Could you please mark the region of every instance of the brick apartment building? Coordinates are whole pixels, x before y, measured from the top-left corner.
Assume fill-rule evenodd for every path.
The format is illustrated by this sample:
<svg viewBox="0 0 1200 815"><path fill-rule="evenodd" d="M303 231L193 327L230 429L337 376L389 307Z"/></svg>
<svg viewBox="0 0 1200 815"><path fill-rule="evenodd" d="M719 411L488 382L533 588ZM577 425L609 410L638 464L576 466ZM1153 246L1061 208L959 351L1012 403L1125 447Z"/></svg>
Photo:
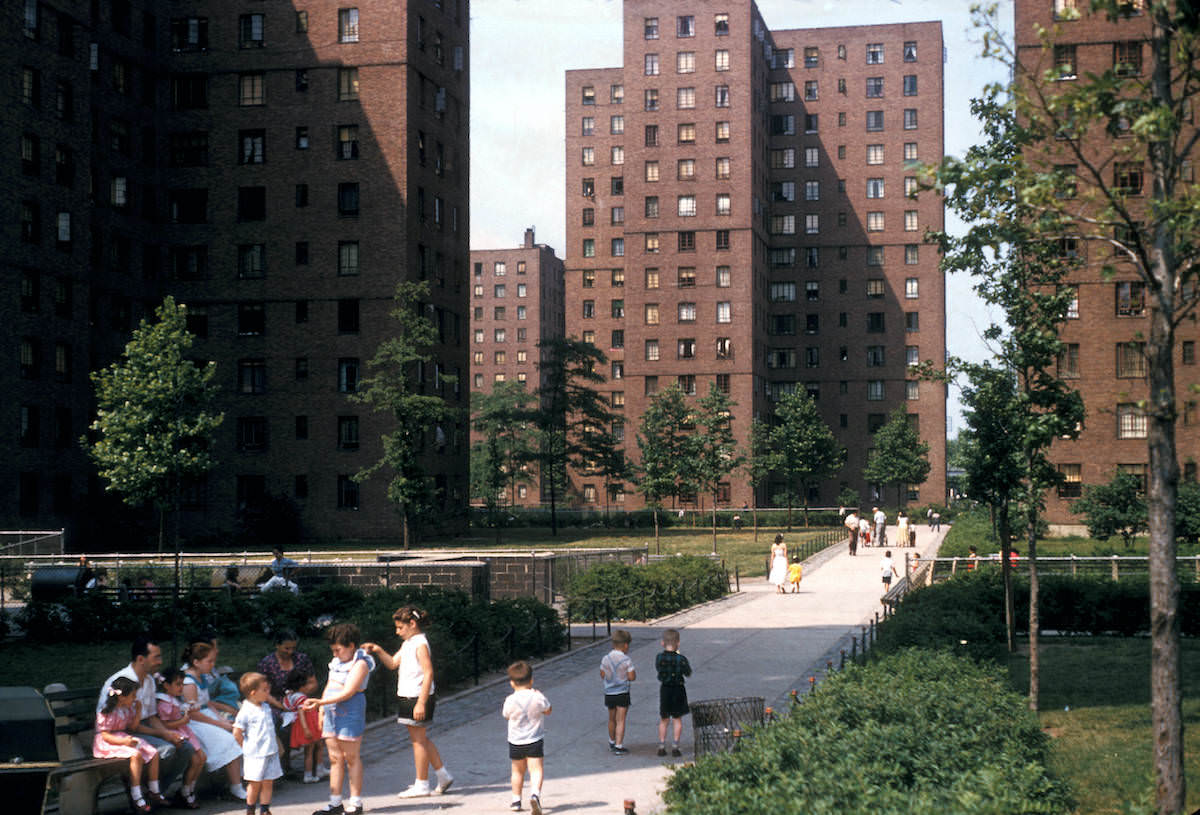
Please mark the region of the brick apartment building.
<svg viewBox="0 0 1200 815"><path fill-rule="evenodd" d="M116 359L134 326L169 293L188 305L196 356L217 361L224 420L213 451L218 464L204 483L188 485L182 522L184 535L223 539L271 505L292 505L301 540L394 540L399 526L382 474L360 485L350 477L380 455L386 421L350 399L381 341L392 333L392 297L398 280L427 280L431 290L424 310L442 332L434 364L419 372L423 387L466 409L466 388L445 382L444 373L462 379L467 367L469 105L467 0L238 2L198 0L185 8L142 0L23 0L6 4L1 28L8 76L1 118L22 156L0 167L6 198L0 340L19 364L0 367L8 425L20 429L0 442L9 465L0 479L0 527L67 528L72 546L127 545L114 525L126 515L104 489L79 444L94 411L88 373ZM440 516L461 519L466 505L467 445L465 421L429 433L426 460L441 496Z"/></svg>
<svg viewBox="0 0 1200 815"><path fill-rule="evenodd" d="M1080 239L1068 248L1084 256L1084 267L1072 279L1079 295L1062 334L1067 346L1059 371L1082 395L1087 416L1078 440L1058 440L1051 449L1049 456L1066 478L1066 484L1046 496L1046 516L1054 524L1080 524L1081 518L1070 511L1074 498L1080 497L1084 485L1106 483L1118 468L1139 475L1145 485L1148 458L1146 417L1137 403L1147 398L1146 361L1136 343L1149 334L1149 297L1134 269L1102 241ZM1069 66L1061 82L1071 82L1118 65L1135 74L1149 74L1149 19L1139 13L1110 23L1102 14L1092 15L1083 0L1016 0L1014 6L1016 39L1021 60L1039 71L1055 65ZM1200 379L1196 367L1196 344L1200 334L1194 314L1177 326L1176 387L1181 401L1176 442L1183 478L1195 479L1200 448L1200 434L1195 401L1186 394ZM1097 133L1084 148L1099 161L1110 165L1113 184L1128 187L1133 203L1142 190L1149 192L1150 179L1144 175L1141 162L1116 158L1113 139ZM1044 51L1034 28L1059 28L1052 50ZM1046 160L1058 164L1075 162L1063 153Z"/></svg>
<svg viewBox="0 0 1200 815"><path fill-rule="evenodd" d="M549 245L535 243L534 228L525 229L522 246L505 249L478 249L471 252L472 278L471 311L471 393L489 393L494 384L505 381L524 383L531 394L540 386L538 363L541 359L538 343L544 339L561 338L564 334L564 264ZM518 505L537 505L541 499L539 482L535 479L531 484L516 484L506 501ZM484 440L472 427L471 444Z"/></svg>
<svg viewBox="0 0 1200 815"><path fill-rule="evenodd" d="M673 382L699 397L714 383L736 402L733 429L745 447L753 418L767 418L780 394L803 387L849 454L843 472L808 496L814 505L835 505L842 485L855 487L866 504L886 497L861 478L874 432L897 405L904 405L930 449L931 477L908 495L912 502L942 501L945 494L945 388L907 377L908 364L945 357L945 294L936 249L921 242L924 230L943 228L943 204L935 195L910 196L917 186L912 161L938 162L943 153L943 46L940 22L772 31L749 0L714 7L684 0L625 0L623 66L566 72L566 333L596 343L611 359L607 390L627 452L636 459L635 433L650 397ZM742 475L733 474L719 504L767 503L780 489L772 484L754 496ZM573 491L585 504L602 500L595 481L575 477ZM638 495L616 494L617 505L639 506Z"/></svg>

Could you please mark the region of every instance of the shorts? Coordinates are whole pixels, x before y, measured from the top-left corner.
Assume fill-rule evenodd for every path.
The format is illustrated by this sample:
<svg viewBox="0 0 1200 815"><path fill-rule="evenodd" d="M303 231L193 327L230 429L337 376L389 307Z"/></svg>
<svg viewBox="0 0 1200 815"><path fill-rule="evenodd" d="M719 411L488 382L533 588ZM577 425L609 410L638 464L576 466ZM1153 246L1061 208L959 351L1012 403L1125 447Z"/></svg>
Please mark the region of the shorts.
<svg viewBox="0 0 1200 815"><path fill-rule="evenodd" d="M529 758L544 758L544 739L540 739L535 742L526 744L518 744L508 743L509 753L509 758L513 760L519 760Z"/></svg>
<svg viewBox="0 0 1200 815"><path fill-rule="evenodd" d="M679 718L690 713L685 685L667 685L660 685L660 694L659 715L661 719L672 718Z"/></svg>
<svg viewBox="0 0 1200 815"><path fill-rule="evenodd" d="M349 699L324 707L325 713L322 728L322 738L335 738L341 741L357 741L361 740L365 727L366 702L364 693L359 693Z"/></svg>
<svg viewBox="0 0 1200 815"><path fill-rule="evenodd" d="M604 700L606 708L612 709L615 708L628 708L631 704L630 696L629 692L615 694L605 694Z"/></svg>
<svg viewBox="0 0 1200 815"><path fill-rule="evenodd" d="M436 704L436 697L432 695L426 700L425 711L425 718L419 721L413 719L413 712L419 697L399 697L399 708L397 722L402 725L423 727L432 723Z"/></svg>
<svg viewBox="0 0 1200 815"><path fill-rule="evenodd" d="M278 753L263 757L244 756L243 761L243 768L242 775L244 780L258 782L277 779L283 775L280 759Z"/></svg>
<svg viewBox="0 0 1200 815"><path fill-rule="evenodd" d="M890 585L891 579L892 579L890 575L887 575L882 577L882 581L884 585Z"/></svg>

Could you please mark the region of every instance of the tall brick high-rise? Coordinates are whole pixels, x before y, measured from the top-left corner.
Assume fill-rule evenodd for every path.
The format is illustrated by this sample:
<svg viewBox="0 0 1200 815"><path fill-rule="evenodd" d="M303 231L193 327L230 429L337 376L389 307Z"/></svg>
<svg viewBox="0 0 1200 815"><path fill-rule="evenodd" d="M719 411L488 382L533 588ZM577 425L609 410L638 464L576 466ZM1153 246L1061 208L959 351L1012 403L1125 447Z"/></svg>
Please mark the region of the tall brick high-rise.
<svg viewBox="0 0 1200 815"><path fill-rule="evenodd" d="M563 262L549 245L535 243L534 228L525 229L522 246L505 249L477 249L472 251L471 338L471 393L489 393L495 384L505 381L523 383L531 395L540 387L539 365L541 358L539 342L564 336L564 279ZM531 468L533 482L513 484L506 500L517 505L538 505L541 500L540 480L536 476L536 468ZM471 444L482 441L485 437L472 427Z"/></svg>
<svg viewBox="0 0 1200 815"><path fill-rule="evenodd" d="M20 135L22 158L0 169L7 190L1 342L20 363L0 370L10 426L21 428L2 443L9 465L0 479L0 527L67 527L77 546L123 540L109 522L119 514L78 444L92 413L88 372L114 360L135 325L168 293L187 304L198 357L216 360L225 420L213 451L218 464L205 482L188 486L182 520L183 534L221 539L266 517L280 534L304 539L394 540L400 522L386 496L386 471L359 485L351 476L379 457L387 420L351 399L381 341L394 333L392 293L400 280L427 280L431 291L421 309L441 331L434 363L418 372L423 390L466 408L469 119L468 0L381 0L241 3L199 0L184 7L141 0L24 0L7 4L2 28L9 82L0 115L6 132ZM431 430L424 451L439 496L439 518L462 518L466 501L467 445L465 420Z"/></svg>
<svg viewBox="0 0 1200 815"><path fill-rule="evenodd" d="M1118 469L1135 474L1146 484L1148 460L1148 420L1141 403L1149 397L1144 341L1149 335L1153 297L1129 262L1105 240L1064 238L1064 251L1083 259L1082 268L1070 279L1078 295L1061 334L1066 346L1058 371L1083 397L1086 414L1083 428L1077 440L1056 440L1048 456L1064 476L1066 482L1046 495L1046 517L1053 524L1079 525L1083 519L1070 511L1075 498L1081 497L1084 486L1108 482ZM1058 81L1065 87L1111 69L1133 77L1148 77L1153 56L1147 41L1152 23L1137 1L1129 4L1129 15L1110 21L1102 13L1092 14L1083 0L1015 0L1015 38L1022 63L1038 75L1053 68L1060 69ZM1195 480L1200 453L1200 426L1194 397L1187 394L1199 381L1195 351L1200 332L1194 313L1176 325L1175 373L1179 418L1176 424L1176 449L1184 479ZM1128 141L1093 128L1081 142L1081 150L1106 172L1106 182L1122 193L1126 205L1134 214L1145 208L1151 185L1146 156L1128 153ZM1066 147L1051 145L1040 156L1040 161L1079 173L1081 199L1090 182ZM1045 50L1036 26L1055 31L1054 43ZM1181 182L1192 182L1192 168L1188 164ZM1131 122L1117 121L1118 133Z"/></svg>
<svg viewBox="0 0 1200 815"><path fill-rule="evenodd" d="M943 202L929 192L916 197L915 161L935 163L943 154L942 26L938 22L793 30L770 30L752 1L742 0L717 8L685 0L624 0L624 66L566 72L567 334L595 342L612 360L609 401L624 417L624 447L636 459L635 432L651 395L677 381L687 394L702 395L713 383L737 401L732 427L745 446L753 418L767 418L780 394L804 388L849 454L841 475L813 490L809 502L833 506L843 485L859 490L862 502L883 501L882 485L864 483L861 475L875 431L894 407L903 405L930 448L931 477L908 494L911 501L941 502L945 491L945 389L909 378L906 366L921 360L941 361L945 352L945 295L936 249L921 242L924 230L943 228ZM781 489L773 484L753 496L745 478L735 473L719 502L767 504ZM574 492L586 502L601 500L594 481L576 477Z"/></svg>

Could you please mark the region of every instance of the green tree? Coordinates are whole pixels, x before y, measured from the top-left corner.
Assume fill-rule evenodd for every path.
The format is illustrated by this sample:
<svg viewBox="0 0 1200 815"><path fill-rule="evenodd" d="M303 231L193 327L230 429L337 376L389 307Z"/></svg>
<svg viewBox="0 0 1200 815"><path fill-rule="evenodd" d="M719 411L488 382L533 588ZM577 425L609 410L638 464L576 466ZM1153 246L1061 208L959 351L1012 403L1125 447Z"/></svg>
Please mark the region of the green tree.
<svg viewBox="0 0 1200 815"><path fill-rule="evenodd" d="M751 423L749 453L744 464L744 470L754 496L752 510L754 534L754 542L758 541L757 499L760 489L769 482L770 475L778 466L778 456L771 445L771 425L760 419L754 419Z"/></svg>
<svg viewBox="0 0 1200 815"><path fill-rule="evenodd" d="M1068 9L1062 17L1090 14L1118 21L1138 12L1121 24L1147 58L1133 70L1128 63L1114 59L1107 67L1080 74L1070 82L1060 81L1073 66L1056 59L1055 44L1061 26L1041 32L1041 48L1016 49L1001 35L993 7L983 19L985 51L1007 63L1014 79L1006 103L1031 134L1025 162L1012 168L1007 183L1011 193L1038 211L1072 224L1065 236L1116 259L1144 285L1149 303L1144 350L1147 374L1147 492L1150 566L1151 694L1157 810L1162 815L1182 812L1186 801L1179 640L1179 581L1176 564L1176 511L1179 476L1175 432L1179 408L1174 363L1176 328L1195 310L1200 288L1196 283L1200 245L1200 189L1190 181L1190 166L1200 133L1191 121L1200 81L1200 33L1195 3L1176 0L1092 0L1080 10ZM1050 171L1056 166L1073 166L1075 171L1067 181ZM1137 184L1128 172L1118 172L1118 163L1138 168Z"/></svg>
<svg viewBox="0 0 1200 815"><path fill-rule="evenodd" d="M124 350L123 358L90 376L96 389L97 415L90 427L96 440L80 439L111 491L118 492L130 507L151 502L159 515L158 549L163 552L166 512L173 510L177 519L181 485L188 479L202 477L213 465L210 449L214 433L224 417L212 407L217 390L213 380L217 368L214 362L199 365L187 356L195 339L186 329L186 306L167 296L155 313L155 322L141 321ZM178 551L178 532L174 540Z"/></svg>
<svg viewBox="0 0 1200 815"><path fill-rule="evenodd" d="M711 383L708 394L699 400L694 413L698 432L691 439L692 478L698 487L708 493L712 499L712 552L716 555L716 521L717 501L721 485L730 474L742 466L744 459L739 453L731 425L733 408L738 404Z"/></svg>
<svg viewBox="0 0 1200 815"><path fill-rule="evenodd" d="M901 405L892 411L886 423L875 432L874 443L862 475L868 483L893 484L897 489L898 507L906 506L905 493L906 485L919 485L926 480L931 468L928 458L929 444L922 441L909 419L906 409Z"/></svg>
<svg viewBox="0 0 1200 815"><path fill-rule="evenodd" d="M1185 480L1179 485L1176 520L1176 537L1189 542L1195 542L1200 541L1200 484L1193 480Z"/></svg>
<svg viewBox="0 0 1200 815"><path fill-rule="evenodd" d="M430 295L428 282L401 281L396 287L391 315L396 322L395 334L382 342L368 365L374 374L363 379L359 392L349 398L388 416L393 427L381 437L383 451L380 460L359 470L353 478L361 483L384 469L391 475L386 494L395 505L400 516L403 549L410 548L416 536L413 529L418 519L435 511L439 501L425 459L426 440L441 431L440 425L453 419L455 411L441 396L424 393L423 370L435 361L431 348L438 342L438 332L421 299Z"/></svg>
<svg viewBox="0 0 1200 815"><path fill-rule="evenodd" d="M1120 534L1127 549L1131 549L1135 537L1147 530L1147 509L1140 479L1130 473L1118 470L1107 484L1085 486L1083 496L1071 506L1074 513L1084 515L1089 534L1098 539L1106 540L1116 534Z"/></svg>
<svg viewBox="0 0 1200 815"><path fill-rule="evenodd" d="M471 447L471 482L472 496L484 500L496 532L496 542L500 543L502 526L500 512L504 504L515 503L518 484L531 484L533 478L528 466L536 457L537 449L534 442L534 427L528 416L534 397L527 392L524 383L511 381L495 384L491 392L476 392L472 394L472 420L474 428L485 437Z"/></svg>
<svg viewBox="0 0 1200 815"><path fill-rule="evenodd" d="M542 384L537 391L539 406L530 416L538 429L539 443L537 458L543 483L549 485L552 536L557 534L557 496L567 483L567 468L569 464L582 473L603 466L606 450L616 446L610 430L613 417L608 406L596 387L606 382L600 371L607 362L605 355L591 343L571 338L549 338L539 342L542 360L539 366Z"/></svg>
<svg viewBox="0 0 1200 815"><path fill-rule="evenodd" d="M792 496L799 496L803 503L805 528L809 525L808 512L808 488L839 472L845 461L846 453L822 418L815 403L806 391L797 390L783 395L775 406L774 420L769 429L768 442L773 455L775 473L783 478L788 487L788 530L792 524ZM930 467L926 461L925 472L917 482L923 481Z"/></svg>
<svg viewBox="0 0 1200 815"><path fill-rule="evenodd" d="M663 499L695 488L688 481L690 473L690 434L684 430L689 418L689 410L682 391L676 383L652 397L643 413L636 439L640 454L640 463L637 468L636 487L653 511L656 553L660 553L660 524L659 513Z"/></svg>

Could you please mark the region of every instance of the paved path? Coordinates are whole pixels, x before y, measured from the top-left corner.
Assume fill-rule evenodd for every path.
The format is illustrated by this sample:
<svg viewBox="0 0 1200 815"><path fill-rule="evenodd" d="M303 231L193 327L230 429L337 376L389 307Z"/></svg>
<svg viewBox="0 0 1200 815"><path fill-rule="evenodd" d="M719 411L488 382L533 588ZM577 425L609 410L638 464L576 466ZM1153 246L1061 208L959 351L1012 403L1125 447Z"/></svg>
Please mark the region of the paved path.
<svg viewBox="0 0 1200 815"><path fill-rule="evenodd" d="M810 676L824 674L827 659L839 659L838 652L880 608L879 548L863 548L852 558L841 545L818 555L807 569L799 594L780 596L762 579L742 581L742 593L648 624L627 626L634 638L630 654L638 669L625 744L632 751L626 756L613 756L607 748L606 721L597 666L608 646L604 641L535 665L535 686L545 693L555 709L547 721L547 754L543 806L548 813L622 813L622 799L635 799L639 815L658 812L670 762L656 757L657 684L652 667L662 629L672 627L681 630L681 650L694 666L687 693L692 701L733 696L761 696L782 710L791 689L807 689ZM411 752L399 726L385 721L371 728L364 739L366 812L402 815L448 811L469 815L508 812L510 771L501 703L510 690L505 680L440 701L430 734L457 780L447 795L406 801L395 797L414 778ZM277 788L272 811L278 815L308 815L327 803L327 785L289 782ZM925 557L933 555L943 535L918 527L917 549ZM202 813L244 813L244 807L213 802ZM692 732L685 718L683 761L692 759ZM905 550L892 550L900 571L903 567ZM386 673L376 681L392 681Z"/></svg>

